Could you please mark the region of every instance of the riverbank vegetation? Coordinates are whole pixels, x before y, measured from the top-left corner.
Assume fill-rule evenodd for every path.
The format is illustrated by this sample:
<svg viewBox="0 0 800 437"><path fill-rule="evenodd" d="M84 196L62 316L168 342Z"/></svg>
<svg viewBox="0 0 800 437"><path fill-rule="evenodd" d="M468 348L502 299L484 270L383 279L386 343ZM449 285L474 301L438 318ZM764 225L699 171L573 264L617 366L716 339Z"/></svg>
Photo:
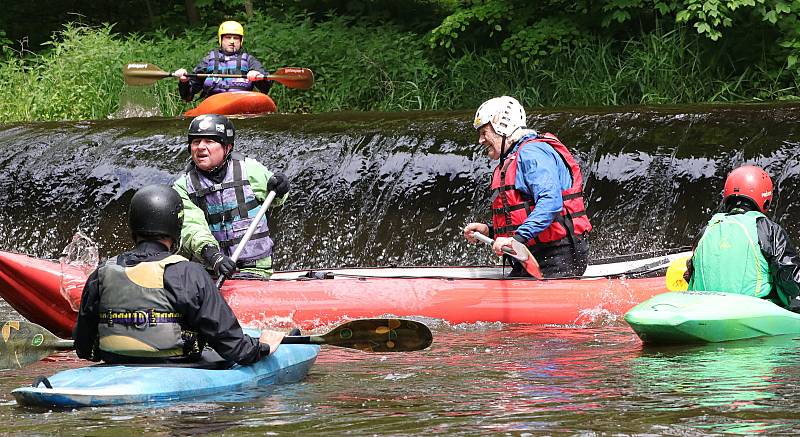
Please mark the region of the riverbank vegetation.
<svg viewBox="0 0 800 437"><path fill-rule="evenodd" d="M395 2L380 0L357 2L294 0L263 2L248 0L225 2L197 0L195 6L205 21L191 27L181 22L183 0L160 12L151 10L144 31L130 32L132 24L93 23L86 17L61 26L38 51L20 50L0 20L0 82L5 85L0 97L0 120L17 121L106 118L117 112L129 91L123 83L122 66L129 62L150 62L165 70L193 67L216 43L216 26L222 19L238 19L246 26L245 48L269 68L300 65L316 71L316 86L306 91L286 89L276 83L271 93L282 112L446 110L473 109L486 98L503 94L515 95L526 107L769 101L798 98L798 6L780 1L716 0L653 1L621 0L582 2L502 0L464 1L451 0ZM179 100L175 79L169 78L141 91L163 115L174 116L192 106Z"/></svg>

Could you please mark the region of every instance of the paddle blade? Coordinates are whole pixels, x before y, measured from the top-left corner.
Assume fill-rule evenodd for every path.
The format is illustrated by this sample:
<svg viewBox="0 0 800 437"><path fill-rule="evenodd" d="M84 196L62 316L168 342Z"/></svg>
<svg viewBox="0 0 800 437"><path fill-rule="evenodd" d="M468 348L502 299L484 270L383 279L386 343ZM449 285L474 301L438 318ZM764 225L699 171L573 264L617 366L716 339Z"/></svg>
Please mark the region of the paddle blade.
<svg viewBox="0 0 800 437"><path fill-rule="evenodd" d="M123 67L123 72L124 80L127 85L139 86L150 85L161 79L171 76L171 73L162 70L156 66L146 63L129 63Z"/></svg>
<svg viewBox="0 0 800 437"><path fill-rule="evenodd" d="M25 321L6 321L0 330L0 369L6 369L21 368L48 356L59 350L67 350L73 347L73 341L60 339L41 326Z"/></svg>
<svg viewBox="0 0 800 437"><path fill-rule="evenodd" d="M284 337L283 344L320 344L355 349L367 352L402 352L422 350L430 346L433 339L432 334L428 327L421 323L405 319L360 319L341 324L327 334L307 336L290 336Z"/></svg>
<svg viewBox="0 0 800 437"><path fill-rule="evenodd" d="M537 261L525 245L513 239L511 246L513 253L508 253L514 258L521 262L526 271L533 277L537 279L542 279L543 276Z"/></svg>
<svg viewBox="0 0 800 437"><path fill-rule="evenodd" d="M536 260L524 244L523 244L515 240L511 244L511 246L503 246L502 251L519 261L528 274L537 279L544 279L537 261ZM473 236L480 241L490 246L494 245L494 240L486 236L479 232L473 232Z"/></svg>
<svg viewBox="0 0 800 437"><path fill-rule="evenodd" d="M684 278L684 274L687 269L687 262L690 257L680 257L672 261L667 268L665 280L667 289L670 291L684 291L688 290L688 284Z"/></svg>
<svg viewBox="0 0 800 437"><path fill-rule="evenodd" d="M314 83L314 77L313 73L310 69L293 67L278 68L273 74L266 76L266 79L273 80L289 88L300 89L308 89L312 87Z"/></svg>

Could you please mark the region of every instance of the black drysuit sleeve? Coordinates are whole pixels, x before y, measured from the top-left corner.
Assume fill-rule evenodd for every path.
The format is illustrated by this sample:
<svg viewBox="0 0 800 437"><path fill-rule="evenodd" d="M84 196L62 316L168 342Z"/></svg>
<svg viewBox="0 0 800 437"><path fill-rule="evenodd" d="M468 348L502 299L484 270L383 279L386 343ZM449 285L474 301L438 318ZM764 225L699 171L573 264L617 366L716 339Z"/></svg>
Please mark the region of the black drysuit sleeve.
<svg viewBox="0 0 800 437"><path fill-rule="evenodd" d="M800 258L796 248L785 230L778 224L766 218L758 218L757 223L758 237L761 250L769 264L774 285L786 294L793 301L800 293Z"/></svg>
<svg viewBox="0 0 800 437"><path fill-rule="evenodd" d="M767 218L758 218L756 222L759 244L761 251L769 265L774 285L779 288L793 301L800 293L800 257L797 250L786 231L778 224ZM685 278L688 282L694 270L691 257L687 263ZM704 225L696 239L693 248L695 249L706 228Z"/></svg>
<svg viewBox="0 0 800 437"><path fill-rule="evenodd" d="M164 276L165 288L173 292L176 298L175 309L182 314L187 327L197 332L204 341L225 359L242 364L251 364L268 355L270 350L268 345L260 343L258 339L245 335L235 315L218 290L212 279L199 264L191 262L183 262L167 266Z"/></svg>

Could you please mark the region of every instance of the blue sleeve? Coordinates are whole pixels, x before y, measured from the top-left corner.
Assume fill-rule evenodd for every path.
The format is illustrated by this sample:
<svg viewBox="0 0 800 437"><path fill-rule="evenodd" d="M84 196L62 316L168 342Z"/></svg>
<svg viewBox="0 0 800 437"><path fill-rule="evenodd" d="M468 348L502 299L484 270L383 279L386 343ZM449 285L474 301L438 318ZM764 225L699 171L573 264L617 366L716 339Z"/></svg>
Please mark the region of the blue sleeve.
<svg viewBox="0 0 800 437"><path fill-rule="evenodd" d="M549 153L536 144L528 144L520 150L518 157L517 170L515 182L516 188L532 198L535 203L535 208L525 221L517 230L517 235L527 240L536 236L548 227L557 218L563 207L562 193L563 185L563 173L568 171L556 152Z"/></svg>

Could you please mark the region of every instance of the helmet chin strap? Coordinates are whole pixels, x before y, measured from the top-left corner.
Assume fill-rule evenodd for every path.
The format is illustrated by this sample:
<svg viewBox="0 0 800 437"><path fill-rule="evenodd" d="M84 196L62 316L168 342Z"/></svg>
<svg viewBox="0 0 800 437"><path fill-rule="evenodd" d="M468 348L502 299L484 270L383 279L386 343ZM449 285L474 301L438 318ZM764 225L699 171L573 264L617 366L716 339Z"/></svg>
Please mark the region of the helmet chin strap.
<svg viewBox="0 0 800 437"><path fill-rule="evenodd" d="M499 165L502 170L503 166L503 165L506 158L509 154L510 150L506 151L506 143L507 137L506 135L502 135L501 149L500 154L499 161Z"/></svg>

